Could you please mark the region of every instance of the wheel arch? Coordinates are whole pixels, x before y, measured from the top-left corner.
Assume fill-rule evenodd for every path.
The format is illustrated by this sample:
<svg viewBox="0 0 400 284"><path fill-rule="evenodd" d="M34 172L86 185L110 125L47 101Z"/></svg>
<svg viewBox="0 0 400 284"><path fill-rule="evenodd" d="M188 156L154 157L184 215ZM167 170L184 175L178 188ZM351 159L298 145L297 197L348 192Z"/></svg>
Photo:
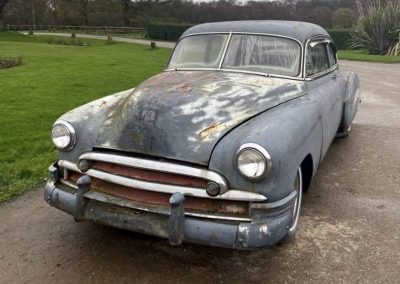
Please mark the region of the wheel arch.
<svg viewBox="0 0 400 284"><path fill-rule="evenodd" d="M302 170L303 182L303 191L306 192L307 192L311 184L313 178L314 168L314 164L312 155L309 152L303 160L300 165Z"/></svg>

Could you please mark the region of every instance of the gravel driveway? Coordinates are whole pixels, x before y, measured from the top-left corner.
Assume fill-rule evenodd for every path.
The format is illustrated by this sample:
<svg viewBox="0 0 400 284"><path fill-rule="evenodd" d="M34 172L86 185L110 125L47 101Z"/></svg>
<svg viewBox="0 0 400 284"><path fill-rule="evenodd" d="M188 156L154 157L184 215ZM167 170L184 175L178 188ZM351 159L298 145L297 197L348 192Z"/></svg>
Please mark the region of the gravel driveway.
<svg viewBox="0 0 400 284"><path fill-rule="evenodd" d="M93 282L188 283L291 282L378 282L399 283L400 276L400 65L391 65L342 61L342 69L357 71L361 78L362 88L362 102L350 138L334 141L318 172L311 189L305 196L300 228L294 240L290 243L272 248L253 251L237 251L186 244L172 248L165 240L88 223L75 223L72 217L47 205L43 200L43 189L30 192L10 203L0 206L0 283Z"/></svg>

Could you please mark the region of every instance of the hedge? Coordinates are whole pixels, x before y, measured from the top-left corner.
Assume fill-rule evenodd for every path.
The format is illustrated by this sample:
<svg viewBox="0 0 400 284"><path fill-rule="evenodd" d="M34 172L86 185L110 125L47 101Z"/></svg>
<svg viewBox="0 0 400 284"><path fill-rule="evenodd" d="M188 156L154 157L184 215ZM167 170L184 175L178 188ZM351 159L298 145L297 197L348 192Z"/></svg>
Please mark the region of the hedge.
<svg viewBox="0 0 400 284"><path fill-rule="evenodd" d="M175 41L179 39L179 38L185 30L193 26L193 24L185 24L163 23L153 23L148 26L148 36L153 39L158 39L162 40ZM328 31L336 45L339 50L344 50L349 49L350 30L340 29L332 29Z"/></svg>
<svg viewBox="0 0 400 284"><path fill-rule="evenodd" d="M163 23L153 23L148 26L148 36L152 39L158 39L162 40L175 41L179 39L179 38L185 30L193 26L192 24L185 24Z"/></svg>
<svg viewBox="0 0 400 284"><path fill-rule="evenodd" d="M328 32L332 38L338 50L346 50L350 49L350 45L349 41L351 37L350 34L350 30L338 29L331 29L333 30L328 30Z"/></svg>

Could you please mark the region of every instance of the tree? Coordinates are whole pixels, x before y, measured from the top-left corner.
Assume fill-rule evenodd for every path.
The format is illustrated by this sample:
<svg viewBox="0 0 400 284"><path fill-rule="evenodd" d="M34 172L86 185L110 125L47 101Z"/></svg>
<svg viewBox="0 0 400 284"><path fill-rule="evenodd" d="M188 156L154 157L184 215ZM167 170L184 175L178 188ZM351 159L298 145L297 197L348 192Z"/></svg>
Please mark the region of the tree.
<svg viewBox="0 0 400 284"><path fill-rule="evenodd" d="M129 26L129 13L131 0L121 0L122 9L123 13L123 20L124 26Z"/></svg>
<svg viewBox="0 0 400 284"><path fill-rule="evenodd" d="M9 0L0 0L0 28L2 27L3 23L2 24L3 20L3 10L6 5L7 4Z"/></svg>
<svg viewBox="0 0 400 284"><path fill-rule="evenodd" d="M353 10L346 8L340 8L334 12L333 15L332 22L333 20L333 27L338 28L342 28L347 29L351 28L357 19L357 15Z"/></svg>
<svg viewBox="0 0 400 284"><path fill-rule="evenodd" d="M146 14L152 12L149 10L163 9L165 5L171 2L171 0L121 0L123 15L123 21L125 26L129 26L133 24L131 19L133 19L141 14Z"/></svg>
<svg viewBox="0 0 400 284"><path fill-rule="evenodd" d="M80 3L80 7L82 15L84 19L84 25L87 26L89 25L88 16L88 4L89 0L81 0L79 1Z"/></svg>
<svg viewBox="0 0 400 284"><path fill-rule="evenodd" d="M317 24L320 25L325 28L330 28L332 24L332 9L331 11L328 7L320 6L313 9L310 14L311 16L311 21L309 21Z"/></svg>
<svg viewBox="0 0 400 284"><path fill-rule="evenodd" d="M278 1L240 0L0 0L0 9L3 9L4 23L13 24L33 24L33 13L36 24L65 25L74 25L81 26L85 25L132 26L140 26L144 27L153 22L199 23L229 20L298 20L315 23L330 29L332 23L332 15L335 10L337 18L336 25L348 25L345 21L356 17L343 15L342 8L357 10L354 0L282 0ZM363 2L373 0L358 0ZM4 9L1 7L8 2Z"/></svg>

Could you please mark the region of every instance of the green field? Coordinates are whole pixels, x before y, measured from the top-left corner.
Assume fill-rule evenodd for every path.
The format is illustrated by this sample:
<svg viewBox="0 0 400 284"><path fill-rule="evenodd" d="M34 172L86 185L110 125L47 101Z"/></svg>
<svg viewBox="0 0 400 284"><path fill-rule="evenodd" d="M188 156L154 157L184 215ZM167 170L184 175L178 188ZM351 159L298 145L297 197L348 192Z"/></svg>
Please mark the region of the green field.
<svg viewBox="0 0 400 284"><path fill-rule="evenodd" d="M120 43L108 45L103 41L87 40L81 40L87 43L91 41L91 46L73 46L55 45L46 43L47 37L29 36L4 32L0 32L0 57L17 56L23 56L23 65L13 68L0 70L0 202L7 200L42 183L47 176L47 167L56 158L55 149L50 141L49 132L54 121L65 112L89 101L120 91L133 87L145 79L161 71L164 67L172 50L164 49L150 50L148 46Z"/></svg>
<svg viewBox="0 0 400 284"><path fill-rule="evenodd" d="M377 55L372 55L368 54L367 55L365 51L357 50L339 50L338 54L338 58L341 59L349 60L362 61L379 62L394 63L400 63L400 56Z"/></svg>

